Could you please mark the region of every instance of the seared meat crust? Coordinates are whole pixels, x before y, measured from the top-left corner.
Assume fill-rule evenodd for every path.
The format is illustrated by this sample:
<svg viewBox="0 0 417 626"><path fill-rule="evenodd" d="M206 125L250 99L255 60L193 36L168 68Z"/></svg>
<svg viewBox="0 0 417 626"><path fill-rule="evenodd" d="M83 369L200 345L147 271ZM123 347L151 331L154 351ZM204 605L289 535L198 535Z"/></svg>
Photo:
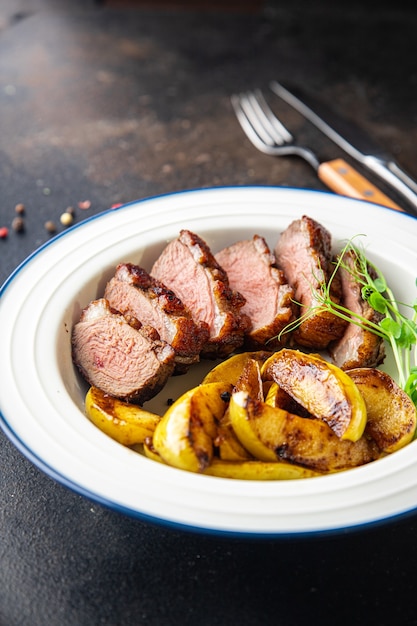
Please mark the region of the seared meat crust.
<svg viewBox="0 0 417 626"><path fill-rule="evenodd" d="M385 348L383 339L351 322L347 327L342 337L329 345L329 353L335 364L343 369L350 369L360 367L375 367L383 363L385 356ZM340 273L344 306L353 312L372 322L377 323L384 317L372 308L362 297L361 286L355 278L357 274L356 261L356 255L354 251L349 251L343 255L343 263L344 267L340 266Z"/></svg>
<svg viewBox="0 0 417 626"><path fill-rule="evenodd" d="M170 344L175 350L176 373L183 373L187 371L190 365L199 361L199 354L209 335L208 326L203 322L196 323L193 319L190 312L172 290L146 272L142 267L129 263L118 264L114 277L107 284L104 295L111 306L121 312L135 317L143 324L152 326L158 331L160 338Z"/></svg>
<svg viewBox="0 0 417 626"><path fill-rule="evenodd" d="M181 230L179 236L168 244L152 268L151 275L174 291L187 308L191 311L194 320L197 324L203 322L209 326L209 339L203 347L201 355L207 358L226 357L243 344L245 332L250 329L250 320L241 310L245 303L243 296L230 288L227 274L217 262L208 245L201 237L188 230Z"/></svg>
<svg viewBox="0 0 417 626"><path fill-rule="evenodd" d="M112 396L128 401L141 403L153 397L163 386L173 372L175 352L169 344L160 340L157 331L151 327L143 326L133 317L125 317L118 312L113 310L105 299L101 298L92 302L83 310L79 322L74 326L72 336L72 354L74 362L87 382Z"/></svg>
<svg viewBox="0 0 417 626"><path fill-rule="evenodd" d="M294 320L298 309L293 301L294 295L294 290L287 282L283 272L277 267L275 256L271 251L265 239L257 234L250 240L240 241L222 250L215 255L217 261L226 272L232 289L242 294L246 301L241 310L250 318L252 326L245 338L245 342L250 349L263 348L267 344L270 349L275 349L288 342L289 335L283 335L281 342L277 337L284 327Z"/></svg>
<svg viewBox="0 0 417 626"><path fill-rule="evenodd" d="M323 226L311 218L304 216L300 219L292 222L279 238L275 248L275 253L278 265L283 271L289 283L294 289L296 301L300 304L300 316L321 304L317 296L323 293L323 284L327 284L334 270L331 248L331 235ZM307 317L293 333L293 342L301 346L316 350L326 349L330 342L340 338L345 330L347 323L328 311L318 311ZM331 282L330 293L332 299L338 304L341 300L341 285L340 278L337 273Z"/></svg>

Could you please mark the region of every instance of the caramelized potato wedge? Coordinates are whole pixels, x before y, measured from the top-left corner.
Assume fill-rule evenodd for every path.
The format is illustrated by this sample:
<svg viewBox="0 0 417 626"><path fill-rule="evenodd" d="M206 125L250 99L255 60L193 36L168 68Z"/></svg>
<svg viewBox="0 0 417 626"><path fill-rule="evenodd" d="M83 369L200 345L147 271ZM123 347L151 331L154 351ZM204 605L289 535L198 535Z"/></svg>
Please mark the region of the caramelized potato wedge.
<svg viewBox="0 0 417 626"><path fill-rule="evenodd" d="M282 408L280 400L281 392L282 390L276 382L271 381L265 396L265 403L275 407L277 406Z"/></svg>
<svg viewBox="0 0 417 626"><path fill-rule="evenodd" d="M255 351L251 352L244 352L236 354L223 361L210 370L201 383L204 384L215 382L226 382L235 385L242 374L242 372L246 364L249 359L255 360L261 364L269 357L270 357L272 353L268 351Z"/></svg>
<svg viewBox="0 0 417 626"><path fill-rule="evenodd" d="M262 461L286 461L308 467L320 472L336 471L362 465L378 458L380 453L376 443L364 437L355 442L340 439L325 422L318 419L304 418L281 409L253 399L245 391L232 394L229 407L231 421L236 434L244 447L252 453L254 457Z"/></svg>
<svg viewBox="0 0 417 626"><path fill-rule="evenodd" d="M156 451L153 446L152 439L149 437L144 441L143 446L143 452L146 457L152 460L160 463L164 463L164 462L160 455Z"/></svg>
<svg viewBox="0 0 417 626"><path fill-rule="evenodd" d="M233 388L229 383L219 382L203 384L190 390L184 394L168 409L155 429L152 441L152 446L161 457L164 462L178 468L194 472L201 472L211 463L213 456L213 443L217 435L217 424L223 416L227 408L230 395Z"/></svg>
<svg viewBox="0 0 417 626"><path fill-rule="evenodd" d="M229 409L228 407L218 425L217 432L217 436L214 442L221 460L226 461L244 461L253 458L247 450L242 446L233 429L230 419ZM245 391L251 395L260 399L263 399L263 390L259 364L257 360L246 356L242 364L242 371L233 389Z"/></svg>
<svg viewBox="0 0 417 626"><path fill-rule="evenodd" d="M243 461L253 459L252 455L243 447L236 435L230 420L229 406L225 412L218 425L216 438L214 444L217 449L218 456L224 461Z"/></svg>
<svg viewBox="0 0 417 626"><path fill-rule="evenodd" d="M234 391L245 391L252 397L263 400L263 384L261 376L261 371L259 361L255 359L248 358L243 367L241 374L234 387Z"/></svg>
<svg viewBox="0 0 417 626"><path fill-rule="evenodd" d="M264 462L276 462L279 458L276 453L274 447L269 445L269 441L265 441L260 437L257 426L255 414L257 412L265 411L264 407L270 406L256 400L252 400L249 394L244 391L233 393L229 405L229 412L231 424L236 435L241 444L254 458Z"/></svg>
<svg viewBox="0 0 417 626"><path fill-rule="evenodd" d="M283 409L289 413L293 413L302 417L312 417L305 408L298 403L276 383L270 380L269 386L265 394L265 387L268 383L263 383L265 396L265 400L266 404Z"/></svg>
<svg viewBox="0 0 417 626"><path fill-rule="evenodd" d="M124 445L129 446L143 443L148 436L152 435L161 418L159 415L147 411L137 405L131 404L112 397L95 387L91 387L86 395L85 402L86 415L98 428L113 439Z"/></svg>
<svg viewBox="0 0 417 626"><path fill-rule="evenodd" d="M364 399L367 411L367 422L365 433L374 439L381 450L387 453L391 453L403 447L413 439L417 424L416 407L410 398L387 373L373 368L356 368L346 372L357 386Z"/></svg>
<svg viewBox="0 0 417 626"><path fill-rule="evenodd" d="M204 472L206 474L219 477L243 480L284 480L308 478L321 475L320 473L307 468L282 461L280 462L265 462L252 460L236 462L214 459L212 463Z"/></svg>
<svg viewBox="0 0 417 626"><path fill-rule="evenodd" d="M352 379L341 369L329 363L317 355L306 354L298 350L282 349L270 357L262 366L262 376L264 380L273 380L310 414L326 423L338 437L345 440L356 441L360 439L363 434L366 423L366 406L361 394Z"/></svg>
<svg viewBox="0 0 417 626"><path fill-rule="evenodd" d="M218 428L218 433L214 443L218 451L220 459L224 461L244 461L253 459L252 455L243 447L236 435L230 422L231 421L222 421Z"/></svg>

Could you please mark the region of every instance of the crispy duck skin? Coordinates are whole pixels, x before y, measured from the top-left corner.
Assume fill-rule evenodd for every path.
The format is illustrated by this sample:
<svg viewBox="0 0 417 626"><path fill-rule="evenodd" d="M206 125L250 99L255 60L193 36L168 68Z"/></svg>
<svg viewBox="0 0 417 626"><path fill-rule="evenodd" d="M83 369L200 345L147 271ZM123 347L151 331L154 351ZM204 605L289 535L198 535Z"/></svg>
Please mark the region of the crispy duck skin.
<svg viewBox="0 0 417 626"><path fill-rule="evenodd" d="M383 339L371 332L360 327L356 324L349 323L342 337L337 341L330 344L328 350L333 362L344 370L361 367L375 367L383 363L385 356L385 349ZM369 321L377 323L384 317L372 308L362 297L361 286L355 278L357 274L355 251L351 250L343 255L343 264L340 268L343 298L343 303L345 307Z"/></svg>
<svg viewBox="0 0 417 626"><path fill-rule="evenodd" d="M275 248L275 253L278 266L284 273L289 283L293 287L295 294L295 299L300 305L300 312L301 316L321 304L317 296L323 292L322 285L328 283L334 269L331 247L331 234L321 225L310 217L304 216L292 222L279 238ZM293 333L292 338L294 344L315 350L321 350L326 349L330 342L339 339L343 334L347 323L328 311L317 311L306 318ZM340 278L338 272L333 278L330 289L331 297L335 302L340 303L342 295Z"/></svg>
<svg viewBox="0 0 417 626"><path fill-rule="evenodd" d="M191 312L194 320L197 324L203 322L209 326L209 339L203 347L200 355L208 358L225 357L243 345L245 333L250 329L250 319L241 310L245 303L243 296L230 288L227 274L218 263L206 242L196 234L188 230L181 230L179 236L167 245L151 269L151 275L171 289Z"/></svg>
<svg viewBox="0 0 417 626"><path fill-rule="evenodd" d="M72 336L72 351L73 361L89 384L114 397L133 402L141 403L153 397L164 385L173 372L175 352L169 344L160 340L157 331L151 327L143 326L133 317L125 316L111 308L106 299L102 298L91 302L83 311L78 323L74 325Z"/></svg>
<svg viewBox="0 0 417 626"><path fill-rule="evenodd" d="M170 344L175 349L175 373L185 373L192 364L199 361L200 352L208 337L208 326L203 322L195 323L190 312L172 290L168 289L165 285L153 277L142 267L129 263L122 263L117 266L114 277L107 283L104 296L112 307L124 314L128 314L137 318L143 324L152 326L158 331L160 338Z"/></svg>
<svg viewBox="0 0 417 626"><path fill-rule="evenodd" d="M250 317L252 326L246 336L245 344L252 349L267 347L274 350L287 343L290 335L285 333L279 341L277 336L289 323L295 319L298 308L294 302L294 290L287 282L283 272L277 268L275 256L271 251L265 239L257 234L251 239L238 242L222 250L215 255L218 262L226 272L232 289L241 293L247 301L241 310Z"/></svg>

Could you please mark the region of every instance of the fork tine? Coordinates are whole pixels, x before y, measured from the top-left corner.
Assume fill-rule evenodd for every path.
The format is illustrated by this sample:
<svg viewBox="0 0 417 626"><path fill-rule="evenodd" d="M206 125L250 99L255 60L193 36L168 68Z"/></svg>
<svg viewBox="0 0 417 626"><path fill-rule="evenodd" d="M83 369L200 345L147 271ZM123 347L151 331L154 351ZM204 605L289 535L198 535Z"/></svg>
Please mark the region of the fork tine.
<svg viewBox="0 0 417 626"><path fill-rule="evenodd" d="M273 146L276 142L269 131L265 126L265 116L261 108L253 94L249 93L240 95L239 99L239 103L241 110L246 117L247 122L252 126L252 133L255 132L262 141L269 146ZM281 137L277 143L282 144L282 140Z"/></svg>
<svg viewBox="0 0 417 626"><path fill-rule="evenodd" d="M231 97L231 101L237 118L245 134L258 149L264 152L267 147L273 149L274 145L269 136L265 135L265 133L261 128L261 136L258 132L258 129L254 127L253 122L248 116L244 106L242 103L243 96L236 95Z"/></svg>
<svg viewBox="0 0 417 626"><path fill-rule="evenodd" d="M261 91L259 89L255 91L242 94L239 98L239 104L254 130L259 136L263 142L270 146L277 145L282 145L293 141L293 137L283 124L277 118L268 105Z"/></svg>
<svg viewBox="0 0 417 626"><path fill-rule="evenodd" d="M231 95L231 102L238 120L245 134L255 147L265 154L276 156L291 155L297 155L307 161L316 171L319 166L319 161L313 152L307 148L296 144L292 135L276 116L266 102L261 91L257 89L257 91Z"/></svg>
<svg viewBox="0 0 417 626"><path fill-rule="evenodd" d="M265 154L276 155L278 150L287 154L297 153L298 149L292 142L292 137L289 132L275 117L273 113L268 107L266 101L262 109L262 92L258 91L258 95L254 92L249 92L231 96L231 102L238 120L245 134L255 147ZM261 99L259 101L259 94L261 95Z"/></svg>
<svg viewBox="0 0 417 626"><path fill-rule="evenodd" d="M277 144L281 144L291 142L293 141L293 137L286 127L284 126L273 112L267 103L263 94L258 88L253 92L248 94L247 96L251 103L254 110L258 115L259 121L263 123L265 129L269 132L271 136Z"/></svg>

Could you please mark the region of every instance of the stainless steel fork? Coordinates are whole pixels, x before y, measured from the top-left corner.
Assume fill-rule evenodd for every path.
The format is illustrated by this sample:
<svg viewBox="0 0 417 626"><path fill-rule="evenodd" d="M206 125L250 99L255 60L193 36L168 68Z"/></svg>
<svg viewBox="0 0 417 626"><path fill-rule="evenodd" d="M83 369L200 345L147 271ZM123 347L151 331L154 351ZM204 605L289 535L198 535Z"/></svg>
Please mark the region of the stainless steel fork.
<svg viewBox="0 0 417 626"><path fill-rule="evenodd" d="M231 101L238 119L245 133L252 143L263 153L274 156L296 155L306 160L316 171L320 164L318 159L310 149L296 144L292 135L271 110L260 90L255 91L232 96Z"/></svg>
<svg viewBox="0 0 417 626"><path fill-rule="evenodd" d="M294 155L302 158L314 168L320 180L329 188L339 194L370 201L402 211L404 210L389 198L345 161L341 158L328 161L320 161L316 154L309 148L298 144L293 136L272 111L259 89L254 91L232 96L231 101L238 120L247 137L257 149L268 155L275 156L283 156Z"/></svg>

